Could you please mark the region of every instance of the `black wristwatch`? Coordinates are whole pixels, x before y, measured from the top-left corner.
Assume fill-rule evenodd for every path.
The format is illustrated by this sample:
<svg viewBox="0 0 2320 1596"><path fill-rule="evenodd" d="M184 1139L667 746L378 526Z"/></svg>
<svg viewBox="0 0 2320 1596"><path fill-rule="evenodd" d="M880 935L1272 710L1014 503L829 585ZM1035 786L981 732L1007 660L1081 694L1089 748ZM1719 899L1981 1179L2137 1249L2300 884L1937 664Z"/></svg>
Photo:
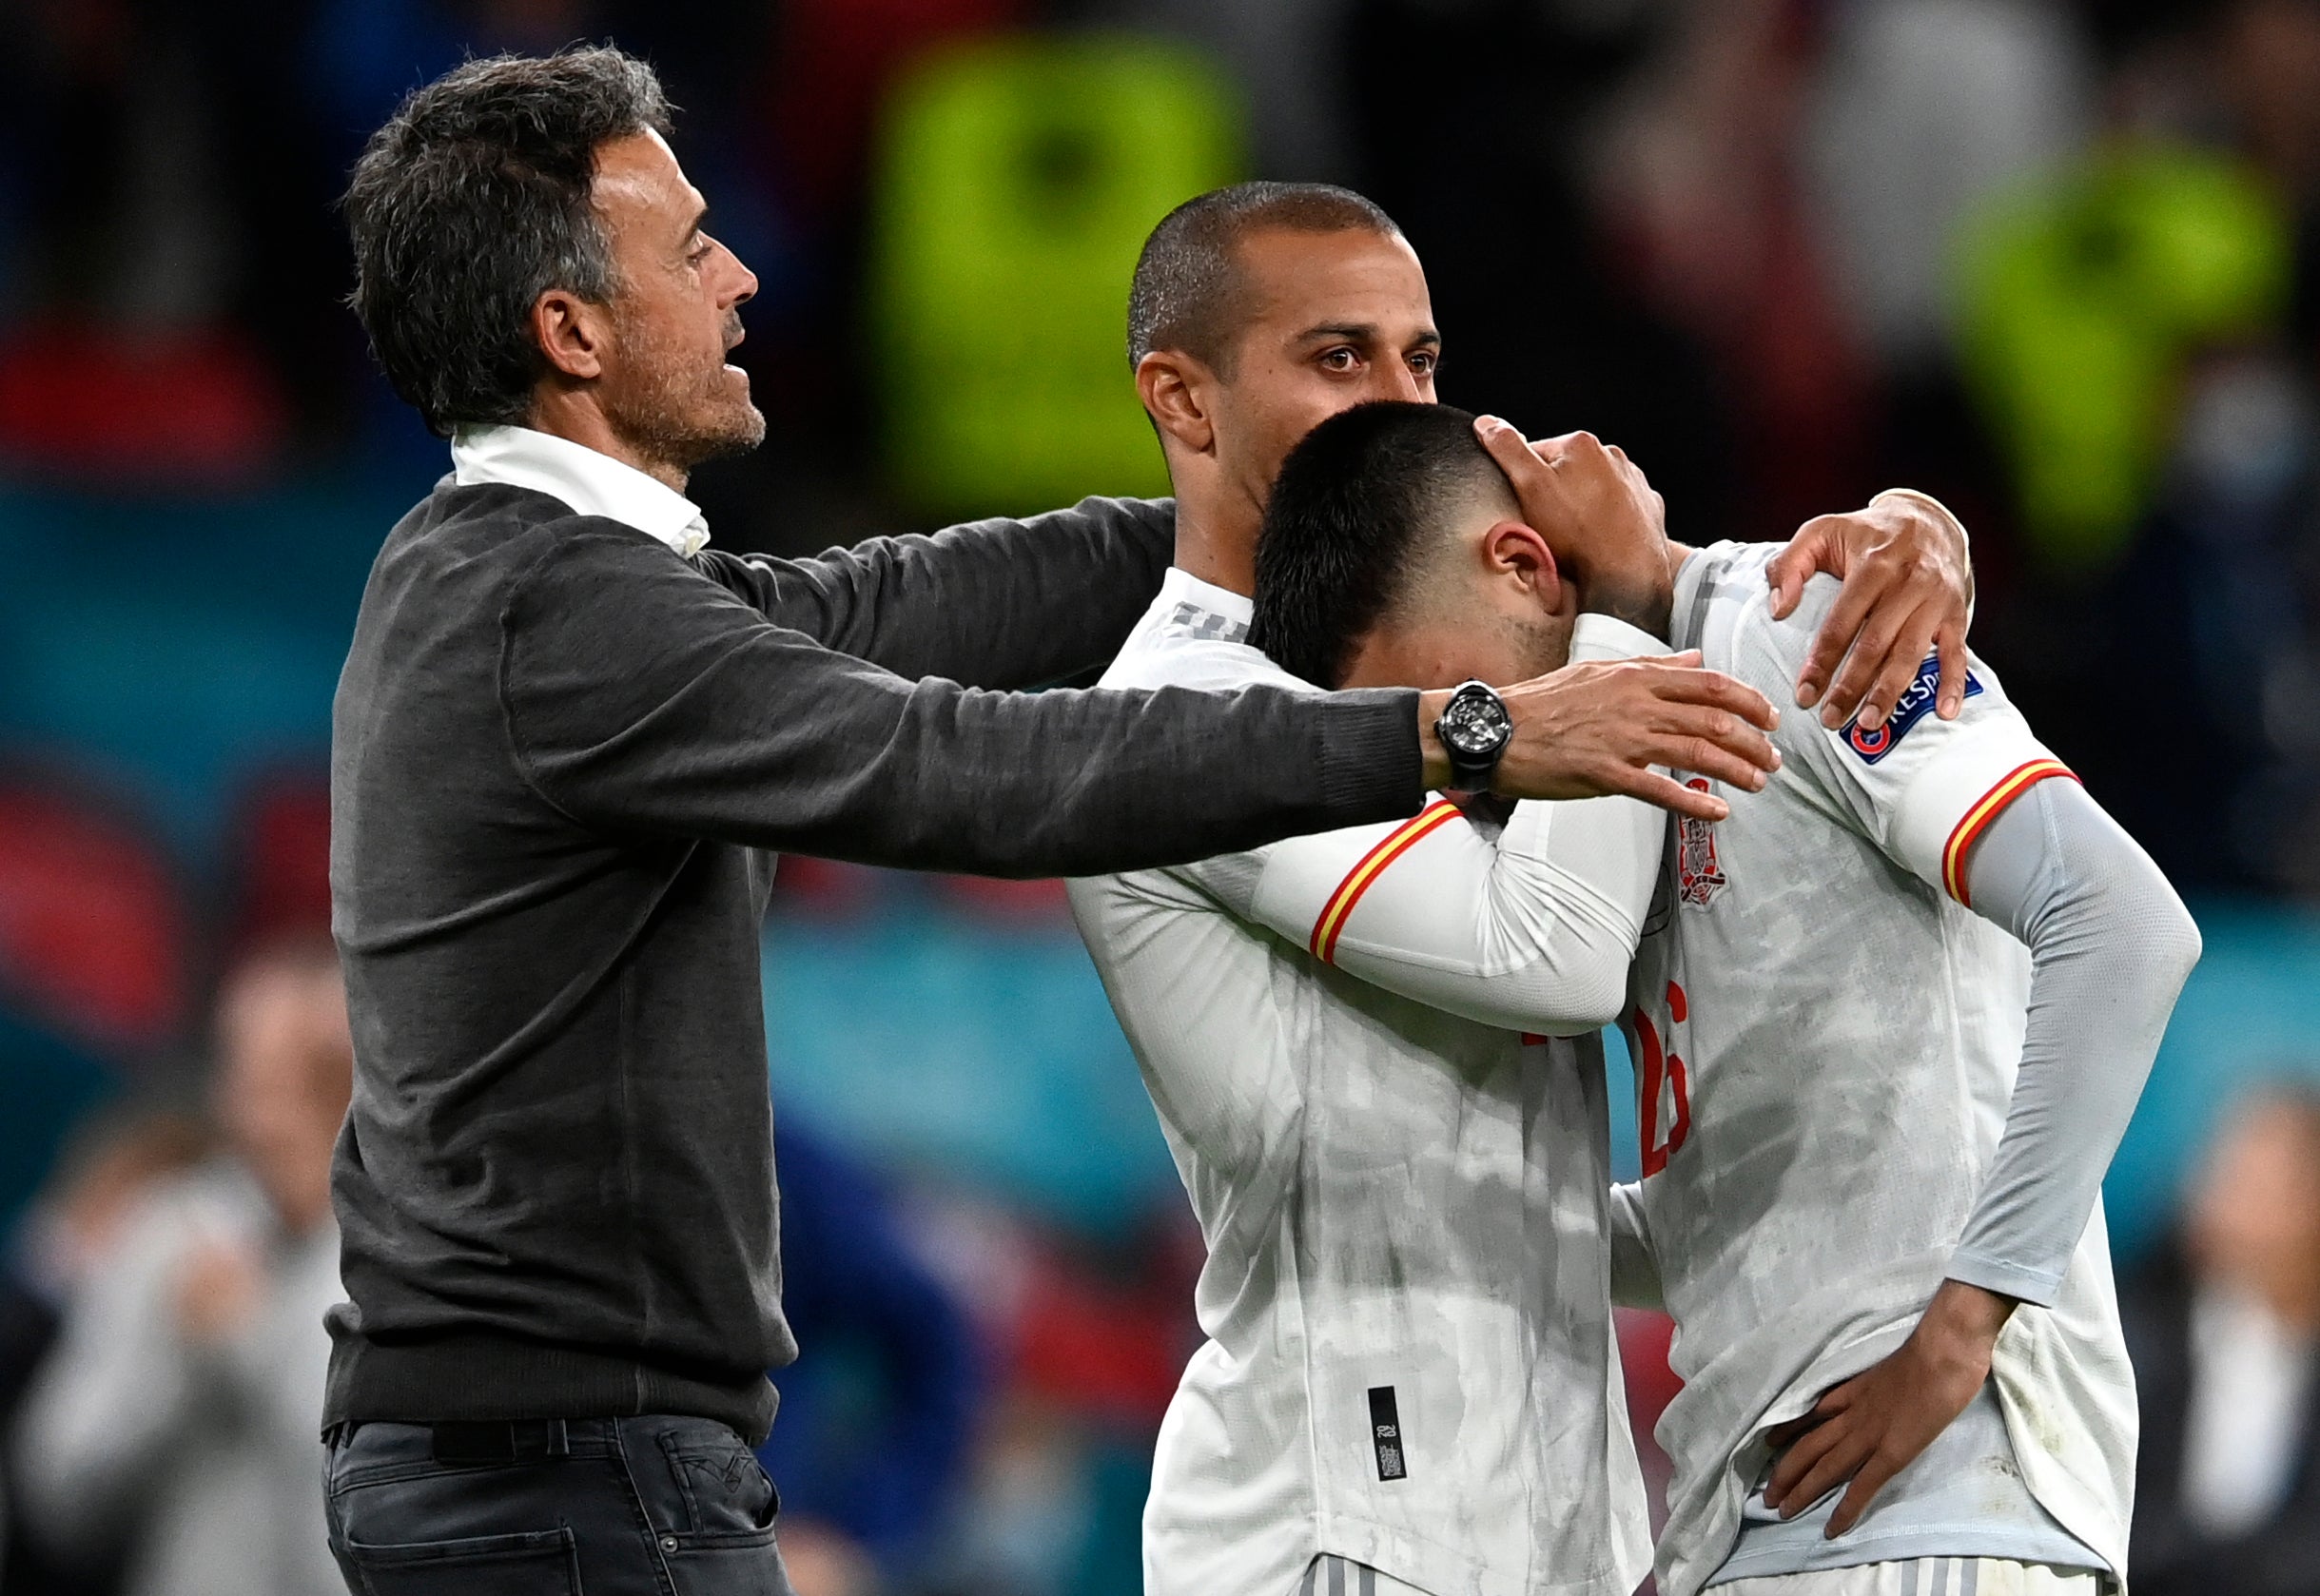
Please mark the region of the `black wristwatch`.
<svg viewBox="0 0 2320 1596"><path fill-rule="evenodd" d="M1455 689L1434 728L1451 762L1452 789L1478 793L1488 791L1499 762L1513 734L1512 721L1503 700L1491 687L1478 680L1470 680Z"/></svg>

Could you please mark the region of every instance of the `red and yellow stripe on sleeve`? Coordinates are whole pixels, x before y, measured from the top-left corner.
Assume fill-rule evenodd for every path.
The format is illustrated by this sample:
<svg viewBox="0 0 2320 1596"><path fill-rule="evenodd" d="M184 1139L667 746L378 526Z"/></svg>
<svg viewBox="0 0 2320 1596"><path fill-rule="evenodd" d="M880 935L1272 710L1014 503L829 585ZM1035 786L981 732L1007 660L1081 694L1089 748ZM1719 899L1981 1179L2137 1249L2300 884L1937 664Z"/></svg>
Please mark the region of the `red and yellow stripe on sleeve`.
<svg viewBox="0 0 2320 1596"><path fill-rule="evenodd" d="M1350 915L1371 885L1390 866L1428 835L1460 814L1455 805L1443 799L1433 804L1384 838L1348 872L1326 903L1309 939L1309 950L1324 962L1333 962L1335 945Z"/></svg>
<svg viewBox="0 0 2320 1596"><path fill-rule="evenodd" d="M1941 867L1943 887L1959 905L1971 907L1966 878L1966 863L1973 845L1992 822L2020 794L2042 780L2057 777L2076 780L2076 774L2057 759L2042 758L2020 765L1998 781L1964 813L1951 832L1943 849Z"/></svg>

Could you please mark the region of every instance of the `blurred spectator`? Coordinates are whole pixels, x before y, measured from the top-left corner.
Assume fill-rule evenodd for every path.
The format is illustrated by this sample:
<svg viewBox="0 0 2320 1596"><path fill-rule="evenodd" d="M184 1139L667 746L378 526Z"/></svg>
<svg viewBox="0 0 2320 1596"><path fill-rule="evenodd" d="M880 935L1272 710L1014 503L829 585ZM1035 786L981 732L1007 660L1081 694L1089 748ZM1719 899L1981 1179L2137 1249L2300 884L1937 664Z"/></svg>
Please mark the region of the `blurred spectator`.
<svg viewBox="0 0 2320 1596"><path fill-rule="evenodd" d="M1663 311L1614 195L1592 206L1583 200L1609 107L1627 90L1664 28L1679 25L1689 8L1610 0L1357 0L1348 26L1344 92L1351 105L1358 187L1395 217L1427 264L1433 309L1446 341L1440 394L1449 401L1518 418L1534 434L1586 427L1618 441L1645 466L1670 504L1670 524L1702 540L1725 535L1736 504L1734 427L1727 388L1706 340Z"/></svg>
<svg viewBox="0 0 2320 1596"><path fill-rule="evenodd" d="M2180 1255L2164 1259L2124 1304L2143 1417L2131 1562L2140 1596L2282 1596L2310 1591L2320 1575L2320 1091L2283 1084L2259 1093L2238 1107L2211 1146L2190 1196Z"/></svg>
<svg viewBox="0 0 2320 1596"><path fill-rule="evenodd" d="M1345 92L1344 34L1354 0L1268 0L1262 5L1242 0L1090 0L1082 9L1090 19L1110 26L1183 38L1211 51L1238 76L1250 108L1254 151L1258 168L1269 180L1346 183L1353 180L1353 146Z"/></svg>
<svg viewBox="0 0 2320 1596"><path fill-rule="evenodd" d="M895 1581L915 1566L955 1496L984 1383L977 1339L960 1306L915 1255L897 1224L891 1201L872 1174L784 1112L776 1119L775 1156L782 1196L783 1307L801 1346L799 1360L778 1375L783 1406L759 1456L784 1493L780 1540L799 1596L843 1596L868 1588L874 1572Z"/></svg>
<svg viewBox="0 0 2320 1596"><path fill-rule="evenodd" d="M0 1431L11 1427L25 1392L53 1346L68 1304L113 1261L127 1226L157 1185L181 1176L209 1154L206 1129L188 1116L168 1110L99 1111L83 1125L59 1157L47 1183L20 1222L12 1247L0 1270ZM110 1548L78 1548L68 1568L25 1536L10 1481L0 1561L0 1590L42 1596L92 1596L113 1588L119 1572Z"/></svg>
<svg viewBox="0 0 2320 1596"><path fill-rule="evenodd" d="M191 1169L209 1154L209 1136L199 1122L173 1110L100 1111L74 1137L59 1158L50 1178L18 1226L15 1243L0 1274L0 1421L12 1415L57 1331L67 1305L115 1258L125 1229L156 1186Z"/></svg>
<svg viewBox="0 0 2320 1596"><path fill-rule="evenodd" d="M1710 354L1738 440L1739 536L1783 536L1827 504L1852 501L1863 492L1874 376L1851 336L1806 199L1803 156L1819 40L1811 9L1793 0L1704 0L1677 10L1663 46L1602 127L1595 182L1597 202L1660 314L1696 338Z"/></svg>
<svg viewBox="0 0 2320 1596"><path fill-rule="evenodd" d="M26 1530L62 1562L126 1547L129 1596L320 1596L343 1588L323 1539L317 1442L328 1346L321 1315L341 1294L328 1197L328 1159L350 1093L352 1053L339 967L326 944L297 942L258 949L229 975L219 1001L214 1110L231 1152L155 1193L122 1223L119 1245L73 1294L55 1349L27 1392L12 1447Z"/></svg>
<svg viewBox="0 0 2320 1596"><path fill-rule="evenodd" d="M1838 9L1811 97L1805 160L1839 300L1855 340L1893 377L1945 360L1949 321L1949 271L1956 226L1969 209L1994 191L2075 155L2092 130L2094 66L2067 10L2037 0L1857 0Z"/></svg>

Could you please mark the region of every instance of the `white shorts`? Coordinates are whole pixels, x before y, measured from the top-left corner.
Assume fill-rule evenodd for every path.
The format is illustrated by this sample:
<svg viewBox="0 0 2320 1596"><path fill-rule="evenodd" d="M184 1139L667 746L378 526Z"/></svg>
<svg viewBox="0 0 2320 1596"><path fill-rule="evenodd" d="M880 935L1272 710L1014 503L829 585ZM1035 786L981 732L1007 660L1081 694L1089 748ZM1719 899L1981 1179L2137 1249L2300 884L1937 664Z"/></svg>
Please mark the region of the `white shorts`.
<svg viewBox="0 0 2320 1596"><path fill-rule="evenodd" d="M1998 1559L1958 1558L1921 1558L1739 1579L1715 1585L1704 1596L2097 1596L2107 1577L2094 1571Z"/></svg>
<svg viewBox="0 0 2320 1596"><path fill-rule="evenodd" d="M1321 1553L1308 1566L1293 1596L1430 1596L1432 1594L1381 1573L1373 1568L1335 1555Z"/></svg>

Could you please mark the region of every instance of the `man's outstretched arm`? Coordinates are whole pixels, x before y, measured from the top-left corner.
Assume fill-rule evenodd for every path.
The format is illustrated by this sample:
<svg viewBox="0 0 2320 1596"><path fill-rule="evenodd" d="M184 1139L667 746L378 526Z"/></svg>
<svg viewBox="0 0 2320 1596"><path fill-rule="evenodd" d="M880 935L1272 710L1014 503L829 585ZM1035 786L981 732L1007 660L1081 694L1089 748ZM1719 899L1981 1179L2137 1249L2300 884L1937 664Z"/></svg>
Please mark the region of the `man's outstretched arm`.
<svg viewBox="0 0 2320 1596"><path fill-rule="evenodd" d="M1238 693L1063 691L1028 695L975 691L943 680L907 681L771 623L753 606L647 540L613 532L564 535L517 582L504 609L499 695L509 750L540 796L584 826L702 837L874 863L1007 875L1091 874L1177 863L1246 849L1286 836L1408 816L1449 773L1432 729L1444 696L1402 690L1320 696L1264 688ZM1773 719L1763 695L1719 674L1659 662L1585 663L1507 691L1516 731L1497 778L1508 796L1582 796L1670 788L1689 806L1723 803L1671 784L1648 766L1675 762L1753 789L1777 761L1759 727Z"/></svg>
<svg viewBox="0 0 2320 1596"><path fill-rule="evenodd" d="M1944 1282L1907 1342L1884 1361L1827 1392L1810 1413L1773 1437L1786 1447L1764 1491L1767 1505L1791 1517L1850 1479L1826 1530L1832 1538L1848 1530L1881 1489L1958 1416L1987 1378L1998 1334L2018 1302L2052 1305L2092 1212L2100 1184L2137 1101L2178 993L2200 951L2199 932L2149 856L2072 780L2045 779L2016 799L1988 826L1967 862L1968 905L2025 942L2035 958L2027 1030L2005 1129Z"/></svg>
<svg viewBox="0 0 2320 1596"><path fill-rule="evenodd" d="M761 610L769 619L904 677L940 676L981 688L1016 689L1061 681L1109 660L1150 602L1171 559L1175 532L1174 501L1089 497L1073 507L1022 519L989 518L926 535L883 537L799 560L703 552L702 567Z"/></svg>

